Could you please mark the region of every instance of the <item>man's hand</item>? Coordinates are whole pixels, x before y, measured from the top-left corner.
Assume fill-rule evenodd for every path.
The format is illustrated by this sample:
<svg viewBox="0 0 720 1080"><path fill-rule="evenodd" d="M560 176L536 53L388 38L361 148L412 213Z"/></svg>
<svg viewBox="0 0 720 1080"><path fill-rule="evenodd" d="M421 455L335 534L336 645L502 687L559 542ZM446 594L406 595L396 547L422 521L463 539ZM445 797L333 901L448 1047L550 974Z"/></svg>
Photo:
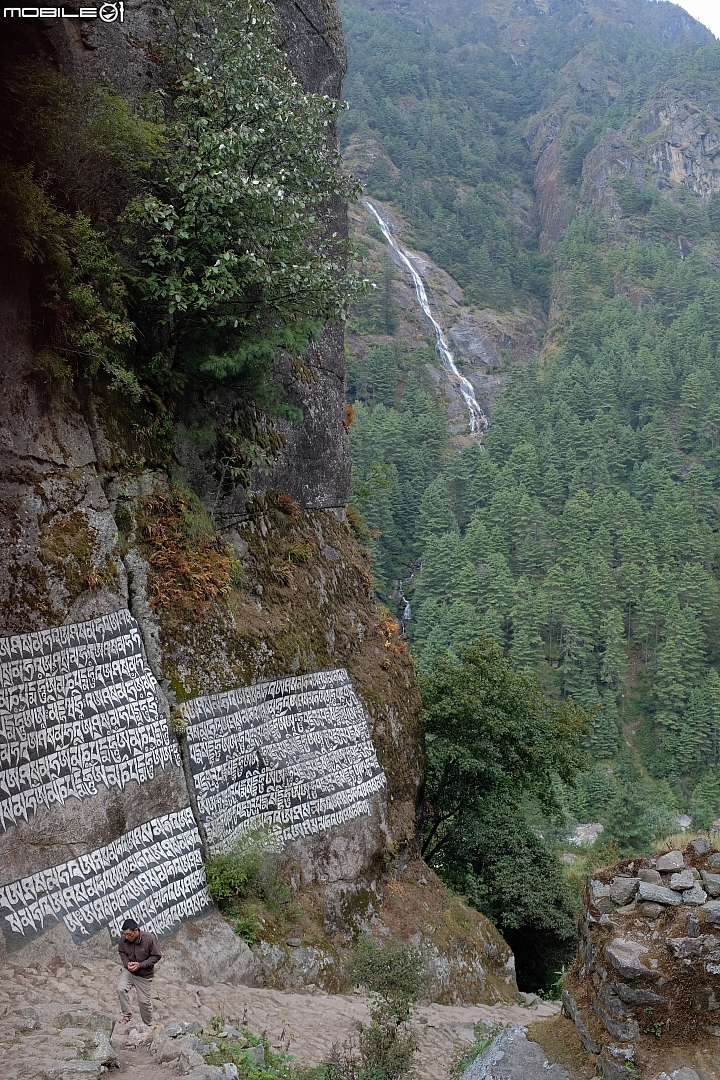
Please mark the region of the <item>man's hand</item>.
<svg viewBox="0 0 720 1080"><path fill-rule="evenodd" d="M141 965L137 962L128 962L127 968L130 972L134 972L138 970Z"/></svg>

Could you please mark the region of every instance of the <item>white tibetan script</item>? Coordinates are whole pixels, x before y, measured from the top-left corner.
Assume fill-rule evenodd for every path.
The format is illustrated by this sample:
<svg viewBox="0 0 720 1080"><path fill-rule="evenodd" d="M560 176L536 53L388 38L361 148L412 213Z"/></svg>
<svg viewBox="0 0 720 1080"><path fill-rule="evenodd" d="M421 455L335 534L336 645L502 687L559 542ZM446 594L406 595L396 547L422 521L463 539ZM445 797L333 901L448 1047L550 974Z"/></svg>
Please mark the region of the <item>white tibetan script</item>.
<svg viewBox="0 0 720 1080"><path fill-rule="evenodd" d="M119 935L123 919L130 917L160 937L181 922L209 908L212 902L207 892L199 834L189 807L155 819L126 833L116 840L87 854L0 887L0 917L6 939L17 941L43 932L49 923L62 919L76 941L93 934L107 925L113 935Z"/></svg>
<svg viewBox="0 0 720 1080"><path fill-rule="evenodd" d="M385 778L377 760L364 711L345 670L340 669L268 682L194 700L183 705L191 764L199 807L213 852L227 850L242 832L257 825L274 827L286 841L318 833L369 812L369 797L385 787Z"/></svg>
<svg viewBox="0 0 720 1080"><path fill-rule="evenodd" d="M99 786L123 788L132 780L142 783L153 777L155 768L179 762L177 749L158 710L155 681L145 661L138 626L128 611L121 610L92 621L0 639L0 828L6 828L41 807L62 804L72 795L81 800L97 794Z"/></svg>

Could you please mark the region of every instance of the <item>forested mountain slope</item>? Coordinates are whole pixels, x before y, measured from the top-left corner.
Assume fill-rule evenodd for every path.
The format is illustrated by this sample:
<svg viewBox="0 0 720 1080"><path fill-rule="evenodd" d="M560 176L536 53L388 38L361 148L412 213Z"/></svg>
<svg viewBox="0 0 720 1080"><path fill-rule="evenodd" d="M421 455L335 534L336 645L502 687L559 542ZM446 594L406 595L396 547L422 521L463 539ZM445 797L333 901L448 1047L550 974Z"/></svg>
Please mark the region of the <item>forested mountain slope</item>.
<svg viewBox="0 0 720 1080"><path fill-rule="evenodd" d="M592 708L591 770L565 797L571 818L601 821L620 846L641 847L685 811L704 827L720 814L720 650L718 494L720 479L720 45L679 7L645 0L532 2L343 0L341 7L350 58L342 132L346 159L362 177L369 195L393 208L407 246L426 253L460 286L451 319L464 325L512 320L534 335L535 349L497 348L505 388L483 439L450 440L433 388L438 379L403 303L404 284L368 224L360 225L360 242L380 288L353 313L349 385L357 498L376 536L376 572L387 595L401 577L414 614L407 630L421 668L439 648L456 648L487 631L521 667L535 671L548 694Z"/></svg>

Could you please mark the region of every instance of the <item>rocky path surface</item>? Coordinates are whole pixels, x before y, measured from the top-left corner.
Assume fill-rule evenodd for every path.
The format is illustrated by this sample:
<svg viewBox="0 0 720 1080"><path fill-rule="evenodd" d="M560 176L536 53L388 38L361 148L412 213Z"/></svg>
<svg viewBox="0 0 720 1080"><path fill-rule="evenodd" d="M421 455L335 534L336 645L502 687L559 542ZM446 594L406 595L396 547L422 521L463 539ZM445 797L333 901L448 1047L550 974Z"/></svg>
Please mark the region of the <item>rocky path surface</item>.
<svg viewBox="0 0 720 1080"><path fill-rule="evenodd" d="M110 961L98 960L73 967L16 969L8 966L0 991L0 1075L6 1080L37 1076L52 1080L91 1079L109 1070L101 1062L107 1059L106 1037L101 1032L94 1036L97 1048L83 1028L82 1010L74 1013L68 1006L84 1006L86 1010L116 1019L120 1016L115 988L121 968ZM354 1035L356 1022L367 1019L367 999L359 994L329 995L319 991L286 992L220 984L208 988L164 979L160 968L153 986L156 1024L165 1026L173 1019L185 1025L196 1023L211 1033L210 1017L220 1016L267 1035L272 1046L286 1046L299 1064L314 1065L326 1060L334 1043L342 1043ZM422 1032L416 1072L424 1080L447 1080L448 1068L460 1041L471 1042L475 1022L490 1021L501 1025L526 1024L558 1013L558 1002L535 1002L532 1006L506 1005L445 1006L434 1004L418 1008L416 1016ZM159 1063L145 1045L134 1046L143 1032L137 1014L127 1029L115 1029L110 1038L119 1069L111 1066L107 1076L137 1080L153 1080L180 1075L175 1062Z"/></svg>

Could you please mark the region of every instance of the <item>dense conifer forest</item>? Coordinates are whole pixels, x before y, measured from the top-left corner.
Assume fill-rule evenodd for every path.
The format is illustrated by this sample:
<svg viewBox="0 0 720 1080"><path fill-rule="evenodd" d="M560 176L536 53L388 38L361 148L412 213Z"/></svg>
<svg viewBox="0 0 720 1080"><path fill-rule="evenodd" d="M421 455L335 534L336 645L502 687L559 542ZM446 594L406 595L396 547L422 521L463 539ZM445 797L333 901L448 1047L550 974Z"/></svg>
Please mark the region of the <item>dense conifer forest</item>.
<svg viewBox="0 0 720 1080"><path fill-rule="evenodd" d="M342 0L350 63L341 131L346 158L361 169L366 192L399 215L407 247L424 252L462 287L464 308L540 319L536 360L505 363L507 387L494 406L483 441L451 438L443 404L434 390L432 349L403 335L394 297L400 272L386 257L374 294L353 309L347 394L354 407L355 500L372 532L378 588L389 601L400 578L413 611L406 631L421 674L441 651L457 657L461 648L488 634L518 671L532 674L551 701L572 700L588 711L587 767L573 783L558 784L566 821L544 816L530 798L524 804L525 820L553 844L582 822L602 822L601 843L634 852L678 828L677 815L690 814L694 827L707 828L720 814L720 632L718 498L720 475L720 185L711 147L720 145L720 44L676 7L644 1L489 4L483 0L420 4ZM666 165L670 143L692 167Z"/></svg>

